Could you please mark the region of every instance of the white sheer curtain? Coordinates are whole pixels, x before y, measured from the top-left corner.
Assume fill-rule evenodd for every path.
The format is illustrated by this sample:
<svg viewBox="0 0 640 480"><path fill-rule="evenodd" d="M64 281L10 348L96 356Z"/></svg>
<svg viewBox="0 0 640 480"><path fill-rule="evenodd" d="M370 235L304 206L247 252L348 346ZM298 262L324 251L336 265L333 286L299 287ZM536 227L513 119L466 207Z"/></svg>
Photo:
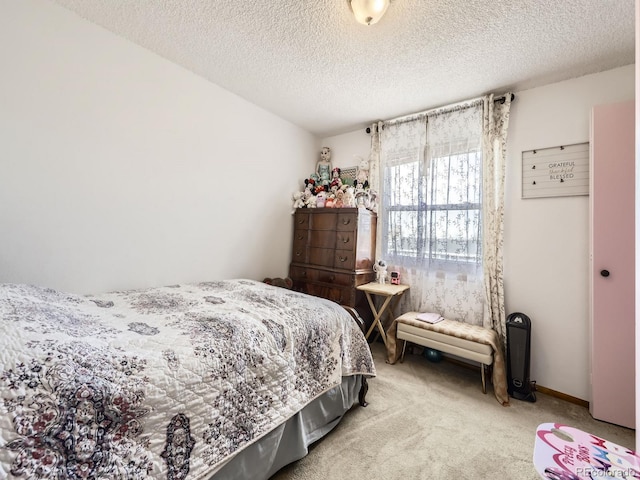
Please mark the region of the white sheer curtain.
<svg viewBox="0 0 640 480"><path fill-rule="evenodd" d="M482 154L483 102L480 100L394 122L386 122L380 138L381 149L380 161L382 200L379 216L381 255L389 264L390 269L400 270L402 282L411 285L408 308L418 311L435 311L446 317L479 325L483 324L485 290L482 271Z"/></svg>
<svg viewBox="0 0 640 480"><path fill-rule="evenodd" d="M511 100L511 92L497 100L491 95L465 103L374 125L372 140L371 168L377 170L381 201L378 217L378 257L387 260L391 270L400 270L402 282L411 285L410 294L404 297L404 310L435 311L446 317L494 329L505 346L505 319L503 273L504 189L507 133Z"/></svg>
<svg viewBox="0 0 640 480"><path fill-rule="evenodd" d="M381 151L380 134L383 128L383 122L378 122L371 125L371 142L369 168L369 184L371 189L378 193L380 192L380 175L379 171L380 165L380 155Z"/></svg>

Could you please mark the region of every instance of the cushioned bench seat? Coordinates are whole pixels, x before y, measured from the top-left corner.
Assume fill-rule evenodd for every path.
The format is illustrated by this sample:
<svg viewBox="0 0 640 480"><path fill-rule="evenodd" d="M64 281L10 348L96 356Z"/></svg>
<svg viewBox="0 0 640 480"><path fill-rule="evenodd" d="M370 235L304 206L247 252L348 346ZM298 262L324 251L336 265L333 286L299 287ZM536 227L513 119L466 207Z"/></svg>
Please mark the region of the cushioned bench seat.
<svg viewBox="0 0 640 480"><path fill-rule="evenodd" d="M446 319L434 324L417 320L417 312L408 312L395 319L387 332L388 340L388 362L394 364L398 359L403 360L406 347L406 342L410 342L457 356L462 358L480 363L482 382L482 392L486 393L485 371L488 366L493 365L493 378L494 390L497 398L503 405L508 403L508 395L506 389L506 375L504 367L504 357L495 331L487 328ZM403 340L403 347L400 353L398 348L398 340Z"/></svg>
<svg viewBox="0 0 640 480"><path fill-rule="evenodd" d="M400 322L397 326L397 331L396 335L399 340L405 340L403 347L400 361L403 361L406 347L407 341L430 348L455 355L459 357L478 362L481 364L482 389L485 394L486 392L485 368L493 363L493 351L490 345L482 344L473 340L469 340L433 331L426 328L421 328L405 323ZM450 320L443 320L443 322L453 322Z"/></svg>

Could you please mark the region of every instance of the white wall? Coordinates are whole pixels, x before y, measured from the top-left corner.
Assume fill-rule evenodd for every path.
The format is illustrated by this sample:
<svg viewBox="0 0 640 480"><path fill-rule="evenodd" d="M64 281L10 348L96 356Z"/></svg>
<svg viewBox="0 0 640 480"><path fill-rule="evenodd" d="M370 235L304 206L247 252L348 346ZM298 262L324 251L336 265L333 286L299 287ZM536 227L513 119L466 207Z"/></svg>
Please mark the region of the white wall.
<svg viewBox="0 0 640 480"><path fill-rule="evenodd" d="M527 314L532 321L531 379L543 386L585 400L589 400L589 225L588 196L565 197L522 200L521 195L521 164L523 151L589 141L590 110L593 105L634 99L634 65L624 67L517 93L511 111L507 152L507 172L505 198L505 236L504 245L506 314L518 311ZM368 156L370 139L362 129L338 136L322 139L320 143L331 147L337 166L348 166L353 155Z"/></svg>
<svg viewBox="0 0 640 480"><path fill-rule="evenodd" d="M505 291L507 312L521 311L532 319L531 378L546 387L586 400L590 400L589 377L589 209L588 196L529 199L521 200L521 164L523 151L589 141L590 110L595 105L634 99L634 65L516 93L517 98L512 107L509 132L505 208Z"/></svg>
<svg viewBox="0 0 640 480"><path fill-rule="evenodd" d="M290 259L291 227L291 194L314 168L319 144L314 136L140 47L114 35L60 7L43 0L0 0L0 223L0 282L28 282L81 293L183 282L242 277L286 276Z"/></svg>

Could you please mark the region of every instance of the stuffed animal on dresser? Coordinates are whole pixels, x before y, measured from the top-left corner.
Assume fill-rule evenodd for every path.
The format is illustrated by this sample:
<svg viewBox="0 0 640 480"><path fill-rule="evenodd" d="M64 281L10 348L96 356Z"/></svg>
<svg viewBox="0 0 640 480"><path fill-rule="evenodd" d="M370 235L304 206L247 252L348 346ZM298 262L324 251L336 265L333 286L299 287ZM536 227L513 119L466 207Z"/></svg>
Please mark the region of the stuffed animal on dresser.
<svg viewBox="0 0 640 480"><path fill-rule="evenodd" d="M368 185L369 173L369 161L361 157L356 157L359 158L359 164L357 168L356 179L357 183L365 184L366 181Z"/></svg>
<svg viewBox="0 0 640 480"><path fill-rule="evenodd" d="M300 208L304 208L305 204L303 198L303 192L296 192L292 194L293 204L293 210L295 213L295 209Z"/></svg>

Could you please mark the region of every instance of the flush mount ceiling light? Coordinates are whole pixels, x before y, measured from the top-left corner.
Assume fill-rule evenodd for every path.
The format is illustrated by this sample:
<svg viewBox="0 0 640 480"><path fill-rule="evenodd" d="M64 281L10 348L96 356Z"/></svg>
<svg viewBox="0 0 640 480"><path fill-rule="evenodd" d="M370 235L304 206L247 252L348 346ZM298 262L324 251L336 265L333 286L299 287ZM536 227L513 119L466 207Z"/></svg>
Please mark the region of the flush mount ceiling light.
<svg viewBox="0 0 640 480"><path fill-rule="evenodd" d="M358 22L367 25L371 25L377 23L383 16L389 6L390 0L350 0L350 4L355 17Z"/></svg>

